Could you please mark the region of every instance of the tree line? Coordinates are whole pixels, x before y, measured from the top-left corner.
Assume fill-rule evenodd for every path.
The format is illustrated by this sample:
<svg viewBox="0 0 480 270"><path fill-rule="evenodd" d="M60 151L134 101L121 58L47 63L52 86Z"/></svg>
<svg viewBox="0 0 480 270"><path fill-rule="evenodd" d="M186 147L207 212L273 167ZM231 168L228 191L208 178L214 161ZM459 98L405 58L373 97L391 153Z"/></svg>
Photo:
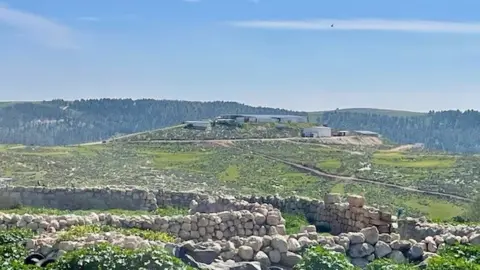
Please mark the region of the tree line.
<svg viewBox="0 0 480 270"><path fill-rule="evenodd" d="M140 100L124 99L95 99L68 101L60 100L3 104L0 108L0 143L7 144L15 143L22 144L47 145L64 145L103 140L115 135L133 133L175 125L188 120L195 120L210 119L221 114L239 113L256 114L286 114L305 115L307 114L281 109L249 106L235 102L216 101L212 102L200 102L169 100L162 100L144 99Z"/></svg>
<svg viewBox="0 0 480 270"><path fill-rule="evenodd" d="M439 150L451 152L476 153L480 152L480 112L473 110L462 111L454 110L447 111L431 111L425 114L416 116L393 116L382 114L377 114L335 111L325 112L315 120L320 123L325 123L332 127L337 127L342 129L365 130L375 131L392 141L398 143L422 143L429 149Z"/></svg>
<svg viewBox="0 0 480 270"><path fill-rule="evenodd" d="M103 140L119 134L128 134L175 125L184 121L208 119L224 114L246 113L251 114L280 114L307 115L307 113L276 108L256 107L238 103L221 101L207 102L144 99L140 100L124 99L94 99L69 101L59 100L2 104L0 108L0 143L11 143L45 145L61 145ZM460 111L431 111L425 114L404 116L365 112L331 111L321 113L319 117L310 120L336 128L376 131L395 143L423 143L427 148L452 152L476 153L480 152L480 112L474 110Z"/></svg>

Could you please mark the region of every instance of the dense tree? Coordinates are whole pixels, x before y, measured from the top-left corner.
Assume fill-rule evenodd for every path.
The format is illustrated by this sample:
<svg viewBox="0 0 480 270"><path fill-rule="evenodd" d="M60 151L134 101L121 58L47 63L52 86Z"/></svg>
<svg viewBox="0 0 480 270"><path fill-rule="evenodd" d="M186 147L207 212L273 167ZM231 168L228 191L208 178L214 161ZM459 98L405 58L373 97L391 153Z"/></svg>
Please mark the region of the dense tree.
<svg viewBox="0 0 480 270"><path fill-rule="evenodd" d="M101 140L119 134L127 134L174 125L186 120L196 120L212 118L221 114L232 113L273 114L288 114L307 115L304 113L272 108L254 107L234 102L200 102L144 99L140 100L124 99L97 99L83 100L74 101L54 100L50 101L1 104L0 109L0 143L13 143L47 145L59 145ZM462 112L457 110L445 111L431 111L425 114L404 116L376 113L335 110L322 113L319 118L311 117L309 119L334 128L376 131L393 142L402 143L424 143L427 148L455 152L480 152L480 112L472 110Z"/></svg>
<svg viewBox="0 0 480 270"><path fill-rule="evenodd" d="M37 102L13 103L0 107L0 143L14 143L44 145L60 145L102 140L117 134L127 134L174 125L187 120L196 120L212 118L221 114L236 113L265 114L306 114L281 109L254 107L234 102L199 102L144 99L140 100L122 99L107 99L83 100L72 101L57 100Z"/></svg>
<svg viewBox="0 0 480 270"><path fill-rule="evenodd" d="M472 110L468 110L464 112L451 110L451 111L430 112L426 114L417 116L393 116L377 114L346 112L325 112L318 121L325 123L332 127L336 127L344 129L371 130L379 133L391 140L398 143L424 143L427 148L453 152L480 152L480 112Z"/></svg>

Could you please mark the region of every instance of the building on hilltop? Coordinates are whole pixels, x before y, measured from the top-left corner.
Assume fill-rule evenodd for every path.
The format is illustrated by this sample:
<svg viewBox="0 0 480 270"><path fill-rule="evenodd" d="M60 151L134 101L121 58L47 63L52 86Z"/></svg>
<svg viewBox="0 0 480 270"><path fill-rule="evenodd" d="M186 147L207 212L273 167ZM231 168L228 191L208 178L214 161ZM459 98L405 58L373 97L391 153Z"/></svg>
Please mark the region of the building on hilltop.
<svg viewBox="0 0 480 270"><path fill-rule="evenodd" d="M314 127L304 128L302 131L302 137L315 137L313 138L322 137L331 137L332 135L332 131L330 127L322 126L316 126L318 127Z"/></svg>
<svg viewBox="0 0 480 270"><path fill-rule="evenodd" d="M225 114L217 117L216 120L232 120L240 124L245 123L307 123L308 121L306 116L290 115L263 115L241 114Z"/></svg>

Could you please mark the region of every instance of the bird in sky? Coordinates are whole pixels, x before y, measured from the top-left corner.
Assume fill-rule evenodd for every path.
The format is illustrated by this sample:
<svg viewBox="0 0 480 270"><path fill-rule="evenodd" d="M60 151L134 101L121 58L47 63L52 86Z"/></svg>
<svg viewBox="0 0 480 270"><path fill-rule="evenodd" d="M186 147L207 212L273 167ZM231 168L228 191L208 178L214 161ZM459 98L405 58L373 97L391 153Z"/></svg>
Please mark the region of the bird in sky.
<svg viewBox="0 0 480 270"><path fill-rule="evenodd" d="M331 24L331 27L334 27L334 24Z"/></svg>

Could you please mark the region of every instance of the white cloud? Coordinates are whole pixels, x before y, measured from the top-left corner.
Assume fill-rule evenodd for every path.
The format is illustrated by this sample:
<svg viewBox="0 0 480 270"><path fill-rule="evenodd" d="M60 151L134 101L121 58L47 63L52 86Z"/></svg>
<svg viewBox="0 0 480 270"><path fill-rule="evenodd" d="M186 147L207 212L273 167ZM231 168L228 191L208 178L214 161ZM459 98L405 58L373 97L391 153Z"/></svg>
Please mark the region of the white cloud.
<svg viewBox="0 0 480 270"><path fill-rule="evenodd" d="M305 20L274 20L270 21L266 20L239 21L229 23L232 25L238 27L266 29L301 30L315 30L319 31L334 30L342 30L359 31L363 30L378 31L393 31L416 32L432 32L455 33L480 33L480 22L461 22L439 21L417 20L398 20L376 19L351 19L347 20L331 19L323 19ZM331 27L332 23L335 26Z"/></svg>
<svg viewBox="0 0 480 270"><path fill-rule="evenodd" d="M73 40L73 34L70 28L41 16L35 14L0 6L0 23L6 24L19 31L21 35L29 38L50 47L59 48L69 48L67 49L77 48Z"/></svg>
<svg viewBox="0 0 480 270"><path fill-rule="evenodd" d="M97 22L101 20L97 17L85 16L86 17L81 17L77 18L77 20L91 22Z"/></svg>

